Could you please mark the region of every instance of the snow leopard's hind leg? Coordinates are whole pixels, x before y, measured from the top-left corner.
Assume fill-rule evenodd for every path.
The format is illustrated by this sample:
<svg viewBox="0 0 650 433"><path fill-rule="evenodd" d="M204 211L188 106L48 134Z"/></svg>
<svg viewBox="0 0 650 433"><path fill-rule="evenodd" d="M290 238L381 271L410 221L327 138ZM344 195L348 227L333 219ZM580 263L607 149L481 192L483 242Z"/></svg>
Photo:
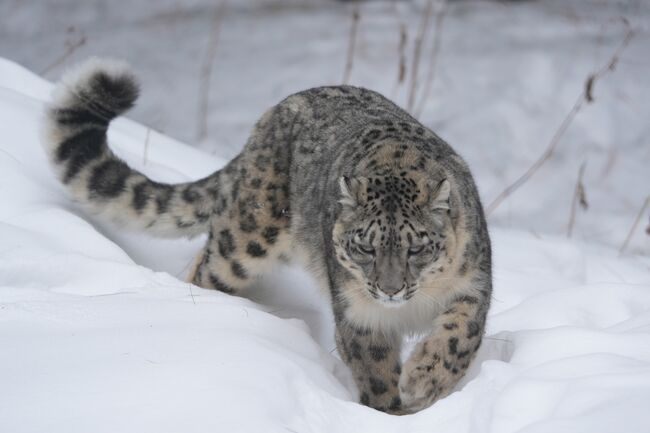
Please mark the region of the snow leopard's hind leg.
<svg viewBox="0 0 650 433"><path fill-rule="evenodd" d="M277 263L287 251L285 247L288 235L287 230L274 225L266 228L261 237L242 232L237 226L224 218L223 224L219 225L211 232L206 245L197 258L194 267L189 276L189 281L201 287L215 289L230 294L240 294L240 290L249 286L257 276L270 269L271 265Z"/></svg>
<svg viewBox="0 0 650 433"><path fill-rule="evenodd" d="M276 106L268 111L256 125L242 153L220 172L223 186L220 190L223 200L218 202L210 226L210 234L205 247L197 259L196 266L190 276L190 281L202 287L215 289L232 294L236 294L251 283L252 279L264 272L272 265L291 255L289 185L291 138L286 126L286 112Z"/></svg>

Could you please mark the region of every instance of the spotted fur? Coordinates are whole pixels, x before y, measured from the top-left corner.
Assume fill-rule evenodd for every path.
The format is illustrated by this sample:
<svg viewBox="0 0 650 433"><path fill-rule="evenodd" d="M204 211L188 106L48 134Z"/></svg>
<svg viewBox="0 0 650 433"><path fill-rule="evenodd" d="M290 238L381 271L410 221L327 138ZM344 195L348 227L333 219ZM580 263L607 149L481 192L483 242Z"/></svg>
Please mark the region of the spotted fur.
<svg viewBox="0 0 650 433"><path fill-rule="evenodd" d="M279 260L293 258L302 261L329 292L336 321L336 341L341 358L351 368L358 386L361 403L394 414L417 412L449 393L468 367L480 344L491 293L491 257L490 242L479 197L467 165L445 142L383 96L369 90L347 86L320 87L293 94L265 113L255 126L242 152L222 169L199 181L172 185L154 181L132 169L110 151L105 135L110 121L134 105L139 87L131 72L122 64L93 60L62 78L47 113L44 143L56 172L76 200L93 212L124 225L167 236L192 236L206 231L209 237L191 272L190 280L200 286L235 294ZM427 335L402 366L399 355L403 334L419 332Z"/></svg>

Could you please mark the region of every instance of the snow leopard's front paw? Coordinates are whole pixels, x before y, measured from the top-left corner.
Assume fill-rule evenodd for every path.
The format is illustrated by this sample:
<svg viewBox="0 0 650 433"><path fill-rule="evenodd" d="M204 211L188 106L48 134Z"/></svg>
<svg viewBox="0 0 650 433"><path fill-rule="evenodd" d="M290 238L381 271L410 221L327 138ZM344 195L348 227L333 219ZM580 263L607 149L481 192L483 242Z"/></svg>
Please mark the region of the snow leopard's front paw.
<svg viewBox="0 0 650 433"><path fill-rule="evenodd" d="M399 382L399 388L403 411L413 413L421 410L431 405L441 394L441 389L433 371L440 362L440 357L436 355L428 354L422 352L421 348L410 358L402 367L402 371Z"/></svg>
<svg viewBox="0 0 650 433"><path fill-rule="evenodd" d="M450 393L453 388L464 373L470 360L463 356L459 359L456 353L451 354L449 350L450 344L447 339L448 335L433 335L426 340L418 344L408 360L402 367L399 383L400 396L403 410L413 413L431 406L434 402ZM453 336L451 342L452 349L456 342Z"/></svg>
<svg viewBox="0 0 650 433"><path fill-rule="evenodd" d="M478 299L470 297L461 297L451 305L449 309L439 316L438 320L439 326L424 340L417 345L407 362L403 365L399 383L400 396L403 408L414 412L425 408L431 405L437 400L449 394L466 372L468 367L480 345L485 320L484 309L481 309Z"/></svg>

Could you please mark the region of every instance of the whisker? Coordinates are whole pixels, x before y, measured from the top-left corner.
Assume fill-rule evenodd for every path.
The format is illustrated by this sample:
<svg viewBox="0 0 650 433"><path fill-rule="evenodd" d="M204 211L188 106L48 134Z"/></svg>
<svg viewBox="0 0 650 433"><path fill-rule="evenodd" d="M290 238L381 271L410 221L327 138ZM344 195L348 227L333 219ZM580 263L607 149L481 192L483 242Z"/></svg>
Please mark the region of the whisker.
<svg viewBox="0 0 650 433"><path fill-rule="evenodd" d="M465 278L453 277L440 277L438 278L434 278L435 281L458 281L465 280ZM424 287L421 285L419 285L419 287Z"/></svg>
<svg viewBox="0 0 650 433"><path fill-rule="evenodd" d="M431 295L421 291L415 292L421 296L421 300L429 303L429 305L433 305L441 308L445 306L440 301L440 300L432 296Z"/></svg>

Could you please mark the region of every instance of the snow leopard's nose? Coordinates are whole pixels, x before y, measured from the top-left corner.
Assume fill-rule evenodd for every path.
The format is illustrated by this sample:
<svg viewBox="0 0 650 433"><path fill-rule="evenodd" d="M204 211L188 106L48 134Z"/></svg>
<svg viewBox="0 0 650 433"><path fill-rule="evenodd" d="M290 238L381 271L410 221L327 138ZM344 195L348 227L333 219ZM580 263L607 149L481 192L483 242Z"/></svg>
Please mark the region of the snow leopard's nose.
<svg viewBox="0 0 650 433"><path fill-rule="evenodd" d="M394 285L382 286L381 285L380 290L385 294L389 296L393 296L397 294L402 291L404 285L400 285L394 284Z"/></svg>
<svg viewBox="0 0 650 433"><path fill-rule="evenodd" d="M396 255L388 254L377 257L377 285L379 290L388 296L394 296L402 290L404 286L404 275L403 266L399 259Z"/></svg>

